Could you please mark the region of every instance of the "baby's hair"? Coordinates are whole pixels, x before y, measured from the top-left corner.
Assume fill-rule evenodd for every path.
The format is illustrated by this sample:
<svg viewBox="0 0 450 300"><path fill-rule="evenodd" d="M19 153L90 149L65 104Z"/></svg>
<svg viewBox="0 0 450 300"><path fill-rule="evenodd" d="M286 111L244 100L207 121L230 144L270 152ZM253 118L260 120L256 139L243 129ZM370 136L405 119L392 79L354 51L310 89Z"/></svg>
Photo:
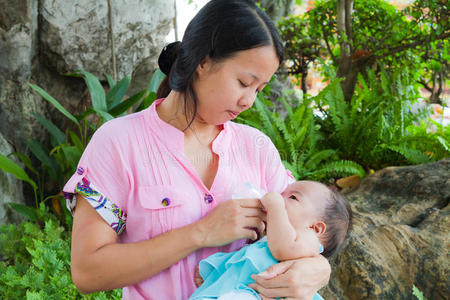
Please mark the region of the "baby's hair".
<svg viewBox="0 0 450 300"><path fill-rule="evenodd" d="M328 258L329 258L339 253L348 234L352 221L352 211L349 204L341 193L335 190L329 189L329 197L326 199L327 203L324 214L324 221L326 225L326 230L321 238L324 248L324 252L321 254Z"/></svg>

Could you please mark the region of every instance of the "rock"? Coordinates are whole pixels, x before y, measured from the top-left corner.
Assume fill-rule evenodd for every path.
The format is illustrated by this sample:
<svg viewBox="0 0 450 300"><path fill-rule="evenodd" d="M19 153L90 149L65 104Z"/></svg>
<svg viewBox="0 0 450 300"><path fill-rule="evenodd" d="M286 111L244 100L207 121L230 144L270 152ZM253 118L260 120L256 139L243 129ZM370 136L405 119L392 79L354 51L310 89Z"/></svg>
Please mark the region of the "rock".
<svg viewBox="0 0 450 300"><path fill-rule="evenodd" d="M360 180L360 176L358 175L354 175L346 177L336 180L336 184L340 189L341 187L342 192L349 191L353 189L359 182Z"/></svg>
<svg viewBox="0 0 450 300"><path fill-rule="evenodd" d="M25 83L19 83L13 80L7 80L2 83L2 93L0 96L0 132L9 143L14 146L15 150L22 153L26 152L27 147L26 142L32 137L40 139L44 134L40 126L37 126L37 122L31 114L32 113L36 113L43 114L46 104L41 98L41 97L31 92L31 88Z"/></svg>
<svg viewBox="0 0 450 300"><path fill-rule="evenodd" d="M105 73L112 75L111 48L107 1L75 0L70 1L60 0L43 0L40 11L42 18L42 27L40 36L44 58L49 66L61 74L81 69L88 71L103 79ZM148 81L156 66L156 62L170 28L170 24L174 16L173 1L161 0L148 1L142 0L112 0L112 7L115 50L118 78L122 78L133 73L141 64L148 65L148 72L142 75L148 77ZM138 87L144 89L146 85Z"/></svg>
<svg viewBox="0 0 450 300"><path fill-rule="evenodd" d="M0 0L0 37L0 134L18 148L24 149L25 133L30 131L31 126L30 122L23 113L23 110L29 114L30 101L33 97L29 98L23 83L30 79L32 72L32 60L36 54L37 18L37 1L26 0L10 1Z"/></svg>
<svg viewBox="0 0 450 300"><path fill-rule="evenodd" d="M29 80L31 73L31 63L33 58L36 54L37 20L37 5L38 1L26 0L8 1L10 0L0 0L0 32L0 79L13 78L19 81L24 81ZM2 89L0 83L0 95Z"/></svg>
<svg viewBox="0 0 450 300"><path fill-rule="evenodd" d="M0 189L1 193L0 202L0 225L13 222L18 221L19 217L16 213L15 215L7 203L11 202L24 204L24 200L22 192L22 182L13 175L5 172L0 172ZM6 156L15 151L13 149L0 133L0 153ZM13 156L8 157L17 163L17 159Z"/></svg>
<svg viewBox="0 0 450 300"><path fill-rule="evenodd" d="M333 271L329 285L319 292L327 299L417 299L412 294L412 285L417 286L428 299L447 299L450 293L448 250L449 246L450 210L449 206L450 194L450 158L434 163L403 167L391 167L378 171L362 180L354 190L346 195L354 211L354 224L349 238L343 251L331 261Z"/></svg>
<svg viewBox="0 0 450 300"><path fill-rule="evenodd" d="M35 120L31 113L39 113L61 128L67 128L67 124L73 125L54 108L28 86L29 82L36 83L56 99L74 115L81 112L91 105L84 79L63 76L64 73L81 69L89 71L104 80L104 73L112 74L107 1L81 0L14 0L0 0L0 135L16 151L29 155L26 140L33 138L48 146L49 135ZM129 90L129 95L146 88L157 65L157 58L165 43L165 38L171 27L174 14L174 0L112 0L114 37L117 62L118 78L133 75L132 84ZM7 186L0 186L0 204L17 197ZM0 218L7 213L0 205ZM5 173L0 170L0 178L5 182ZM34 202L33 197L27 197L28 202Z"/></svg>

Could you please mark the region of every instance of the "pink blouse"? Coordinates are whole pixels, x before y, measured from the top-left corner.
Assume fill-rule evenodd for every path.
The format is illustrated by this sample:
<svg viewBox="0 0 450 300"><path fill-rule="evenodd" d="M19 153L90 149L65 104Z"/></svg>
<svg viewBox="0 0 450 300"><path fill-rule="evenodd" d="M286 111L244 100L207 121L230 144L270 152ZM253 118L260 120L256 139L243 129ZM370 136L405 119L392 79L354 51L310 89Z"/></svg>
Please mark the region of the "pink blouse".
<svg viewBox="0 0 450 300"><path fill-rule="evenodd" d="M107 207L112 213L109 217L117 217L117 222L109 221L101 214L119 235L120 243L129 243L149 239L167 231L195 222L207 214L221 202L231 199L233 187L243 182L249 182L265 191L282 192L289 183L295 180L289 172L284 168L277 150L269 138L259 131L248 126L229 122L223 123L223 128L212 144L212 150L219 157L217 174L210 189L206 188L184 152L184 133L159 118L155 107L165 99L161 99L156 101L146 110L109 121L96 131L80 160L77 171L65 185L63 190L68 196L78 192L85 196L94 193L97 197L90 203L97 209ZM241 248L245 243L244 239L226 246L213 248L203 248L191 254L160 273L137 284L123 288L123 299L137 299L180 300L187 299L196 288L193 281L194 273L199 261L218 251L229 252ZM73 199L69 199L69 206L74 207Z"/></svg>

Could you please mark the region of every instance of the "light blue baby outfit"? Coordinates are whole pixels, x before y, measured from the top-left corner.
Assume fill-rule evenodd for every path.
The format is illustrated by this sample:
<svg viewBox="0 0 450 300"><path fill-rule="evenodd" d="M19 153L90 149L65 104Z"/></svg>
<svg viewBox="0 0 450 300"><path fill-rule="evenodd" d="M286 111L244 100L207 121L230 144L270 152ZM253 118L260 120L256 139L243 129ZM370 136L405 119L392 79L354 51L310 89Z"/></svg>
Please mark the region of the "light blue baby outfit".
<svg viewBox="0 0 450 300"><path fill-rule="evenodd" d="M225 294L233 291L246 292L255 296L255 299L261 299L257 293L252 289L247 286L255 281L250 278L251 274L257 274L265 270L278 262L271 254L267 242L267 237L263 238L252 244L244 247L237 251L230 253L216 253L201 261L199 265L199 272L204 281L202 285L193 293L189 299L202 299L209 298L216 299ZM321 296L316 294L312 300L324 300Z"/></svg>

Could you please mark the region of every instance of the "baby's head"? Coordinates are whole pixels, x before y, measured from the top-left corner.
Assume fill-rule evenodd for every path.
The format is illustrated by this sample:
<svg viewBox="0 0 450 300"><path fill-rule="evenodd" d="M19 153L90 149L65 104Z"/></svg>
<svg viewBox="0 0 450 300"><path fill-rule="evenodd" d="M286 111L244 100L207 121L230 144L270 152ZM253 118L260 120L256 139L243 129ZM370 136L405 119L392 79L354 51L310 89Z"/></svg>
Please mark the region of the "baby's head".
<svg viewBox="0 0 450 300"><path fill-rule="evenodd" d="M282 195L285 199L289 219L292 225L297 228L312 228L318 235L320 241L324 248L324 252L322 254L326 257L330 257L338 253L341 248L346 237L351 224L352 216L352 212L350 206L343 196L337 191L332 190L320 182L310 181L297 181L286 188Z"/></svg>

